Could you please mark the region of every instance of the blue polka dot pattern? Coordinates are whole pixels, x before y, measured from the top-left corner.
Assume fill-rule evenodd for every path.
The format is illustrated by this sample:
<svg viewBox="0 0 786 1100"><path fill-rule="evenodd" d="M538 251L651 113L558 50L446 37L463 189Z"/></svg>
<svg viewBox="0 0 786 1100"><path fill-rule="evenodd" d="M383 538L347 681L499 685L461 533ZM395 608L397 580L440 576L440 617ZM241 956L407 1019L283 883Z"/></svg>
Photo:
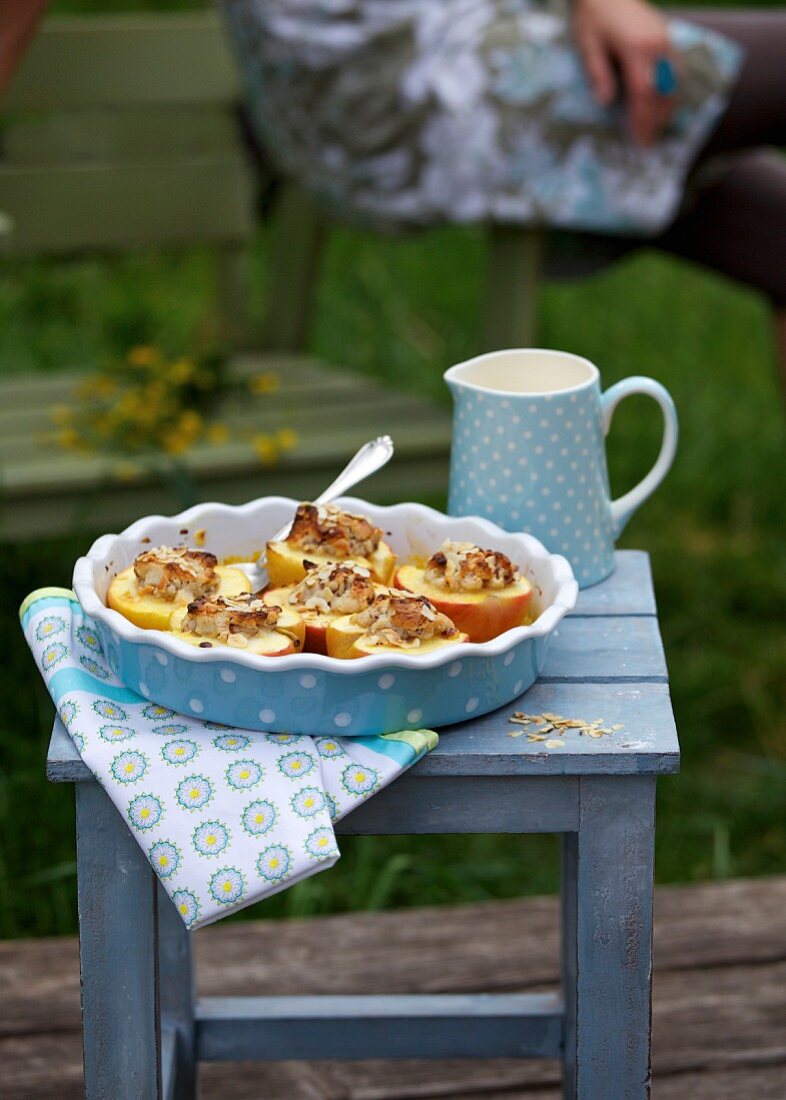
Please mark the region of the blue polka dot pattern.
<svg viewBox="0 0 786 1100"><path fill-rule="evenodd" d="M509 530L530 532L550 550L569 559L581 587L595 583L612 572L614 548L609 487L602 430L599 386L595 384L580 389L544 395L506 395L454 387L456 401L451 458L449 512L454 515L478 515Z"/></svg>

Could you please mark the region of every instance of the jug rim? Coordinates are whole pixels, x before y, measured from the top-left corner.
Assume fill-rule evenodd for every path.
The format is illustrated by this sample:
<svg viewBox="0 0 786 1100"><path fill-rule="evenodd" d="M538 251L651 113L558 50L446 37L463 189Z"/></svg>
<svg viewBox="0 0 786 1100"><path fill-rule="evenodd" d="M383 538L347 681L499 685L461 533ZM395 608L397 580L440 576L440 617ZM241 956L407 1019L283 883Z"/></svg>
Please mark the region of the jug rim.
<svg viewBox="0 0 786 1100"><path fill-rule="evenodd" d="M482 353L452 366L443 373L443 379L447 384L454 383L483 394L492 394L507 398L529 398L546 397L580 391L600 381L599 369L587 358L572 352L543 348L511 348ZM462 378L460 374L464 369L485 360L503 359L523 355L534 355L565 359L581 364L588 369L588 378L574 385L551 389L521 391L488 387Z"/></svg>

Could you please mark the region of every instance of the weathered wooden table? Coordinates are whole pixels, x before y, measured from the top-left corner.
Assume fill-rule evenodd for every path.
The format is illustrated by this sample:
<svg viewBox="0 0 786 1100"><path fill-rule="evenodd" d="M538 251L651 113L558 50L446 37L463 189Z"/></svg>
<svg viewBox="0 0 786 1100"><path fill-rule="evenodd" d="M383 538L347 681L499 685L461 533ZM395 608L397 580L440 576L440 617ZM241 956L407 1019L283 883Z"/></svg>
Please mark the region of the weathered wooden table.
<svg viewBox="0 0 786 1100"><path fill-rule="evenodd" d="M438 748L389 788L357 810L337 828L344 834L478 833L558 833L563 835L562 943L563 998L534 994L209 998L195 1001L190 938L143 854L59 723L54 727L46 770L51 781L76 783L78 883L86 1094L89 1100L193 1097L198 1061L354 1058L551 1057L563 1060L564 1096L593 1100L628 1100L649 1094L651 955L655 784L658 775L678 771L679 752L646 554L622 551L613 578L581 594L576 611L561 626L540 681L516 705L532 713L550 712L624 727L597 740L568 733L561 749L508 736L507 709L445 730Z"/></svg>

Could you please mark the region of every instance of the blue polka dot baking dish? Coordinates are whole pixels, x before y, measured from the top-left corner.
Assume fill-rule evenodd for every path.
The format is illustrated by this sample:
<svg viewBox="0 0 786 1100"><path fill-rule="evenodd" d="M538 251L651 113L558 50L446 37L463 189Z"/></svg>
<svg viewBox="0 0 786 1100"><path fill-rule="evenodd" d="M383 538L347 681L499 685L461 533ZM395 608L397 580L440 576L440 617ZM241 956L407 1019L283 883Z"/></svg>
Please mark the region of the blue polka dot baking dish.
<svg viewBox="0 0 786 1100"><path fill-rule="evenodd" d="M409 728L446 726L509 704L535 682L543 666L548 646L558 622L576 605L577 585L567 560L546 550L533 536L508 532L481 518L448 516L419 504L403 503L385 508L355 498L341 498L340 506L366 516L384 530L386 539L402 561L427 558L447 539L471 542L506 553L533 587L532 624L515 627L487 642L447 645L419 656L417 652L385 653L348 661L306 652L270 658L223 646L200 650L169 633L139 628L105 605L109 583L145 549L159 545L192 545L211 551L221 560L239 563L254 583L254 563L268 538L293 517L298 501L270 496L238 507L206 502L174 517L151 516L138 520L119 535L103 535L75 565L73 584L83 610L94 620L113 669L124 684L157 704L209 720L256 730L326 735L363 736Z"/></svg>

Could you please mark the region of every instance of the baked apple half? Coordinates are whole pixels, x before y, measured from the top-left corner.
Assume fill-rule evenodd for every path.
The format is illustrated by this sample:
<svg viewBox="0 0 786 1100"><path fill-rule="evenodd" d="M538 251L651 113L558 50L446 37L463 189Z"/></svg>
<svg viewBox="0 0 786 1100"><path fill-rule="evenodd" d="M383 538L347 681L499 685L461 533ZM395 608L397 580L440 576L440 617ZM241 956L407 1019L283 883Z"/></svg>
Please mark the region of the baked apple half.
<svg viewBox="0 0 786 1100"><path fill-rule="evenodd" d="M232 595L249 590L249 580L241 570L228 566L219 566L216 558L212 553L181 547L172 548L161 546L140 553L132 565L116 575L111 582L107 594L107 604L137 626L148 629L168 630L171 613L175 607L183 606L202 596Z"/></svg>
<svg viewBox="0 0 786 1100"><path fill-rule="evenodd" d="M285 541L267 543L267 568L271 585L277 588L296 584L303 580L307 571L305 560L316 566L342 561L353 561L368 569L374 581L386 585L391 583L396 563L395 554L382 538L383 532L364 517L343 511L335 505L317 505L305 503L298 506L291 531Z"/></svg>
<svg viewBox="0 0 786 1100"><path fill-rule="evenodd" d="M298 585L266 590L262 597L266 603L296 612L305 624L304 651L327 654L326 634L329 624L340 617L356 613L370 606L378 593L386 590L372 579L370 570L353 562L340 562L311 567Z"/></svg>
<svg viewBox="0 0 786 1100"><path fill-rule="evenodd" d="M397 571L395 581L397 587L428 598L438 610L452 620L458 629L466 634L471 642L486 642L512 628L523 624L527 619L532 597L532 587L506 555L498 551L482 549L471 543L447 540L422 568L412 565L403 565Z"/></svg>
<svg viewBox="0 0 786 1100"><path fill-rule="evenodd" d="M372 604L362 611L336 619L328 625L326 635L327 655L341 659L353 659L386 652L425 654L442 647L468 641L467 635L459 631L448 617L436 609L426 597L392 590L377 594Z"/></svg>
<svg viewBox="0 0 786 1100"><path fill-rule="evenodd" d="M226 646L245 652L268 656L281 656L302 651L305 629L304 623L294 612L265 603L259 596L248 592L234 596L200 597L185 607L177 608L171 614L169 629L182 640L199 647Z"/></svg>

